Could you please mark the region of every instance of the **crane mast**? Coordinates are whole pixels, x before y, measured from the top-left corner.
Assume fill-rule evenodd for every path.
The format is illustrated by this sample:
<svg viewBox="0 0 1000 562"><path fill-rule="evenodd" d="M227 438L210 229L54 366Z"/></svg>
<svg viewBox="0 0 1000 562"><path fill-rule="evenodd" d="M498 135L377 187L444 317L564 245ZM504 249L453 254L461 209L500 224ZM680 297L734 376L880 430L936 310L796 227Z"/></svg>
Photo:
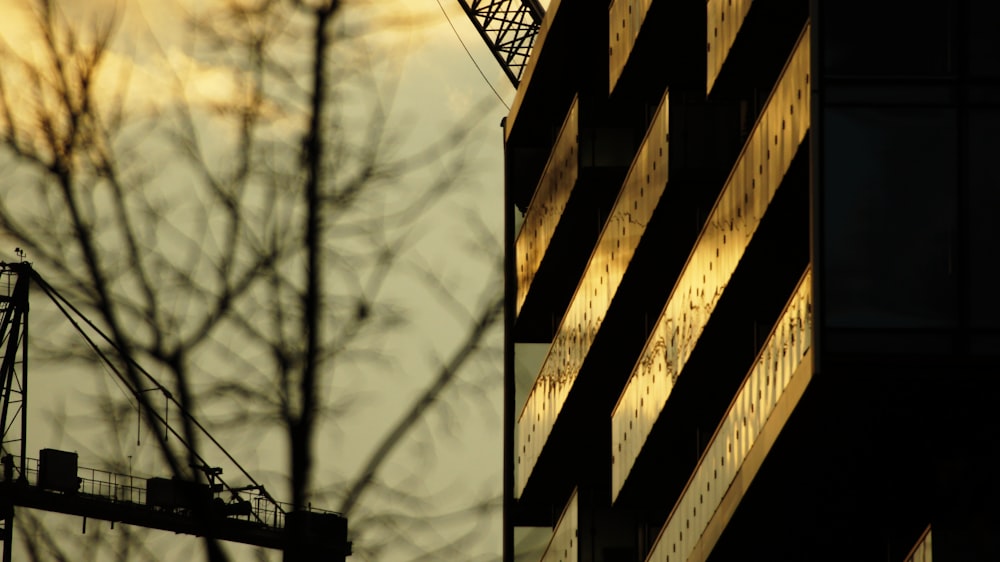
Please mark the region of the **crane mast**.
<svg viewBox="0 0 1000 562"><path fill-rule="evenodd" d="M25 407L27 403L27 353L28 319L28 294L30 283L30 266L25 263L0 264L0 305L0 386L3 390L0 414L0 456L17 452L22 459L21 472L25 469L23 462L26 451L26 422Z"/></svg>
<svg viewBox="0 0 1000 562"><path fill-rule="evenodd" d="M464 10L513 85L517 87L527 64L534 41L539 31L544 11L538 0L457 0Z"/></svg>

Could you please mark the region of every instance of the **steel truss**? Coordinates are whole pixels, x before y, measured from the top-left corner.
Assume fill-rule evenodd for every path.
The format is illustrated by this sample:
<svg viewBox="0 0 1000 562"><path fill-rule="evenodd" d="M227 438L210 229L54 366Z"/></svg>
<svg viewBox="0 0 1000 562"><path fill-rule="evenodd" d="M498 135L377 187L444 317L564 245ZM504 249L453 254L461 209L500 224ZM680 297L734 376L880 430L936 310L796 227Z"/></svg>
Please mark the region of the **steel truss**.
<svg viewBox="0 0 1000 562"><path fill-rule="evenodd" d="M458 0L513 85L517 87L528 61L534 41L539 31L544 11L537 0Z"/></svg>

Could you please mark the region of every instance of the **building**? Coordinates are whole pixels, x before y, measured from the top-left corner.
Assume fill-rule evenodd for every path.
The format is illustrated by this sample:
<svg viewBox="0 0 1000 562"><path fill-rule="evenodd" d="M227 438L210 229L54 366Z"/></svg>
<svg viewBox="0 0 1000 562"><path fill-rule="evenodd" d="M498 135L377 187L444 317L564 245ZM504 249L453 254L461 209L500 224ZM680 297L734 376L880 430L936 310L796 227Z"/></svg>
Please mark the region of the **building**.
<svg viewBox="0 0 1000 562"><path fill-rule="evenodd" d="M607 2L552 0L505 126L507 249L505 560L518 560L520 536L535 528L550 536L542 561L867 560L1000 560L994 452L1000 442L1000 301L997 297L1000 187L1000 7L986 1L622 0Z"/></svg>

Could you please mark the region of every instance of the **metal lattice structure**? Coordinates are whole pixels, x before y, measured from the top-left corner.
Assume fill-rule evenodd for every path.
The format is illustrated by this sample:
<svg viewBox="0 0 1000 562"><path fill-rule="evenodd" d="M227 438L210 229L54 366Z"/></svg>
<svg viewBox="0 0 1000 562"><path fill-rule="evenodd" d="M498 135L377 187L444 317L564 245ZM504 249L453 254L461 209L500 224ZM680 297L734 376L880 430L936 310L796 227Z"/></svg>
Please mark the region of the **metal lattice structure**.
<svg viewBox="0 0 1000 562"><path fill-rule="evenodd" d="M469 17L514 86L518 86L523 72L526 67L533 44L540 28L544 10L537 0L457 0Z"/></svg>
<svg viewBox="0 0 1000 562"><path fill-rule="evenodd" d="M0 263L0 456L13 453L25 457L26 418L25 411L27 392L27 342L28 320L28 293L30 282L30 266L25 263Z"/></svg>
<svg viewBox="0 0 1000 562"><path fill-rule="evenodd" d="M347 539L347 519L341 514L309 507L300 508L278 502L204 429L206 435L252 484L234 487L222 479L222 468L212 467L169 426L166 417L155 412L151 415L163 424L158 429L177 437L200 464L192 464L193 474L148 478L77 466L77 453L41 448L38 459L27 458L28 319L30 285L43 291L95 350L99 348L81 328L80 323L93 327L107 345L118 348L32 268L29 262L0 263L0 561L12 561L12 533L16 506L83 517L85 531L88 518L224 540L284 551L284 561L313 560L343 561L351 552L351 544ZM127 358L159 391L167 390L136 362ZM144 391L119 375L119 382L136 397ZM202 427L174 398L169 398L197 427ZM68 310L72 310L83 322L78 323ZM113 364L107 370L117 374Z"/></svg>

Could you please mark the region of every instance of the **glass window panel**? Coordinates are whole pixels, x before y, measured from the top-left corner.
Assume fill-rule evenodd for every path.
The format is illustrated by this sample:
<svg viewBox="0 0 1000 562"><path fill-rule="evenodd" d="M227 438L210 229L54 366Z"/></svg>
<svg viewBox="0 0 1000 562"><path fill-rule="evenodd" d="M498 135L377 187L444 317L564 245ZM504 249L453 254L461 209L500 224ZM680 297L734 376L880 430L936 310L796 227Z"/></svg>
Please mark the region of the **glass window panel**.
<svg viewBox="0 0 1000 562"><path fill-rule="evenodd" d="M969 9L970 16L968 40L969 44L969 60L971 73L975 76L1000 76L1000 35L997 31L1000 24L1000 4L993 2L969 2Z"/></svg>
<svg viewBox="0 0 1000 562"><path fill-rule="evenodd" d="M970 320L973 328L994 328L1000 326L1000 300L996 288L1000 273L1000 236L996 227L1000 210L1000 169L997 158L1000 153L1000 138L997 134L1000 129L1000 109L972 109L968 132L970 188L969 193L968 223L969 241L971 309Z"/></svg>
<svg viewBox="0 0 1000 562"><path fill-rule="evenodd" d="M824 68L828 73L847 75L939 75L951 72L954 7L951 2L919 3L895 2L872 2L868 0L838 0L821 3L823 27Z"/></svg>
<svg viewBox="0 0 1000 562"><path fill-rule="evenodd" d="M826 109L823 133L823 189L825 312L828 325L836 327L891 328L947 328L954 323L954 238L956 234L956 171L955 114L953 109L929 108L853 108Z"/></svg>

